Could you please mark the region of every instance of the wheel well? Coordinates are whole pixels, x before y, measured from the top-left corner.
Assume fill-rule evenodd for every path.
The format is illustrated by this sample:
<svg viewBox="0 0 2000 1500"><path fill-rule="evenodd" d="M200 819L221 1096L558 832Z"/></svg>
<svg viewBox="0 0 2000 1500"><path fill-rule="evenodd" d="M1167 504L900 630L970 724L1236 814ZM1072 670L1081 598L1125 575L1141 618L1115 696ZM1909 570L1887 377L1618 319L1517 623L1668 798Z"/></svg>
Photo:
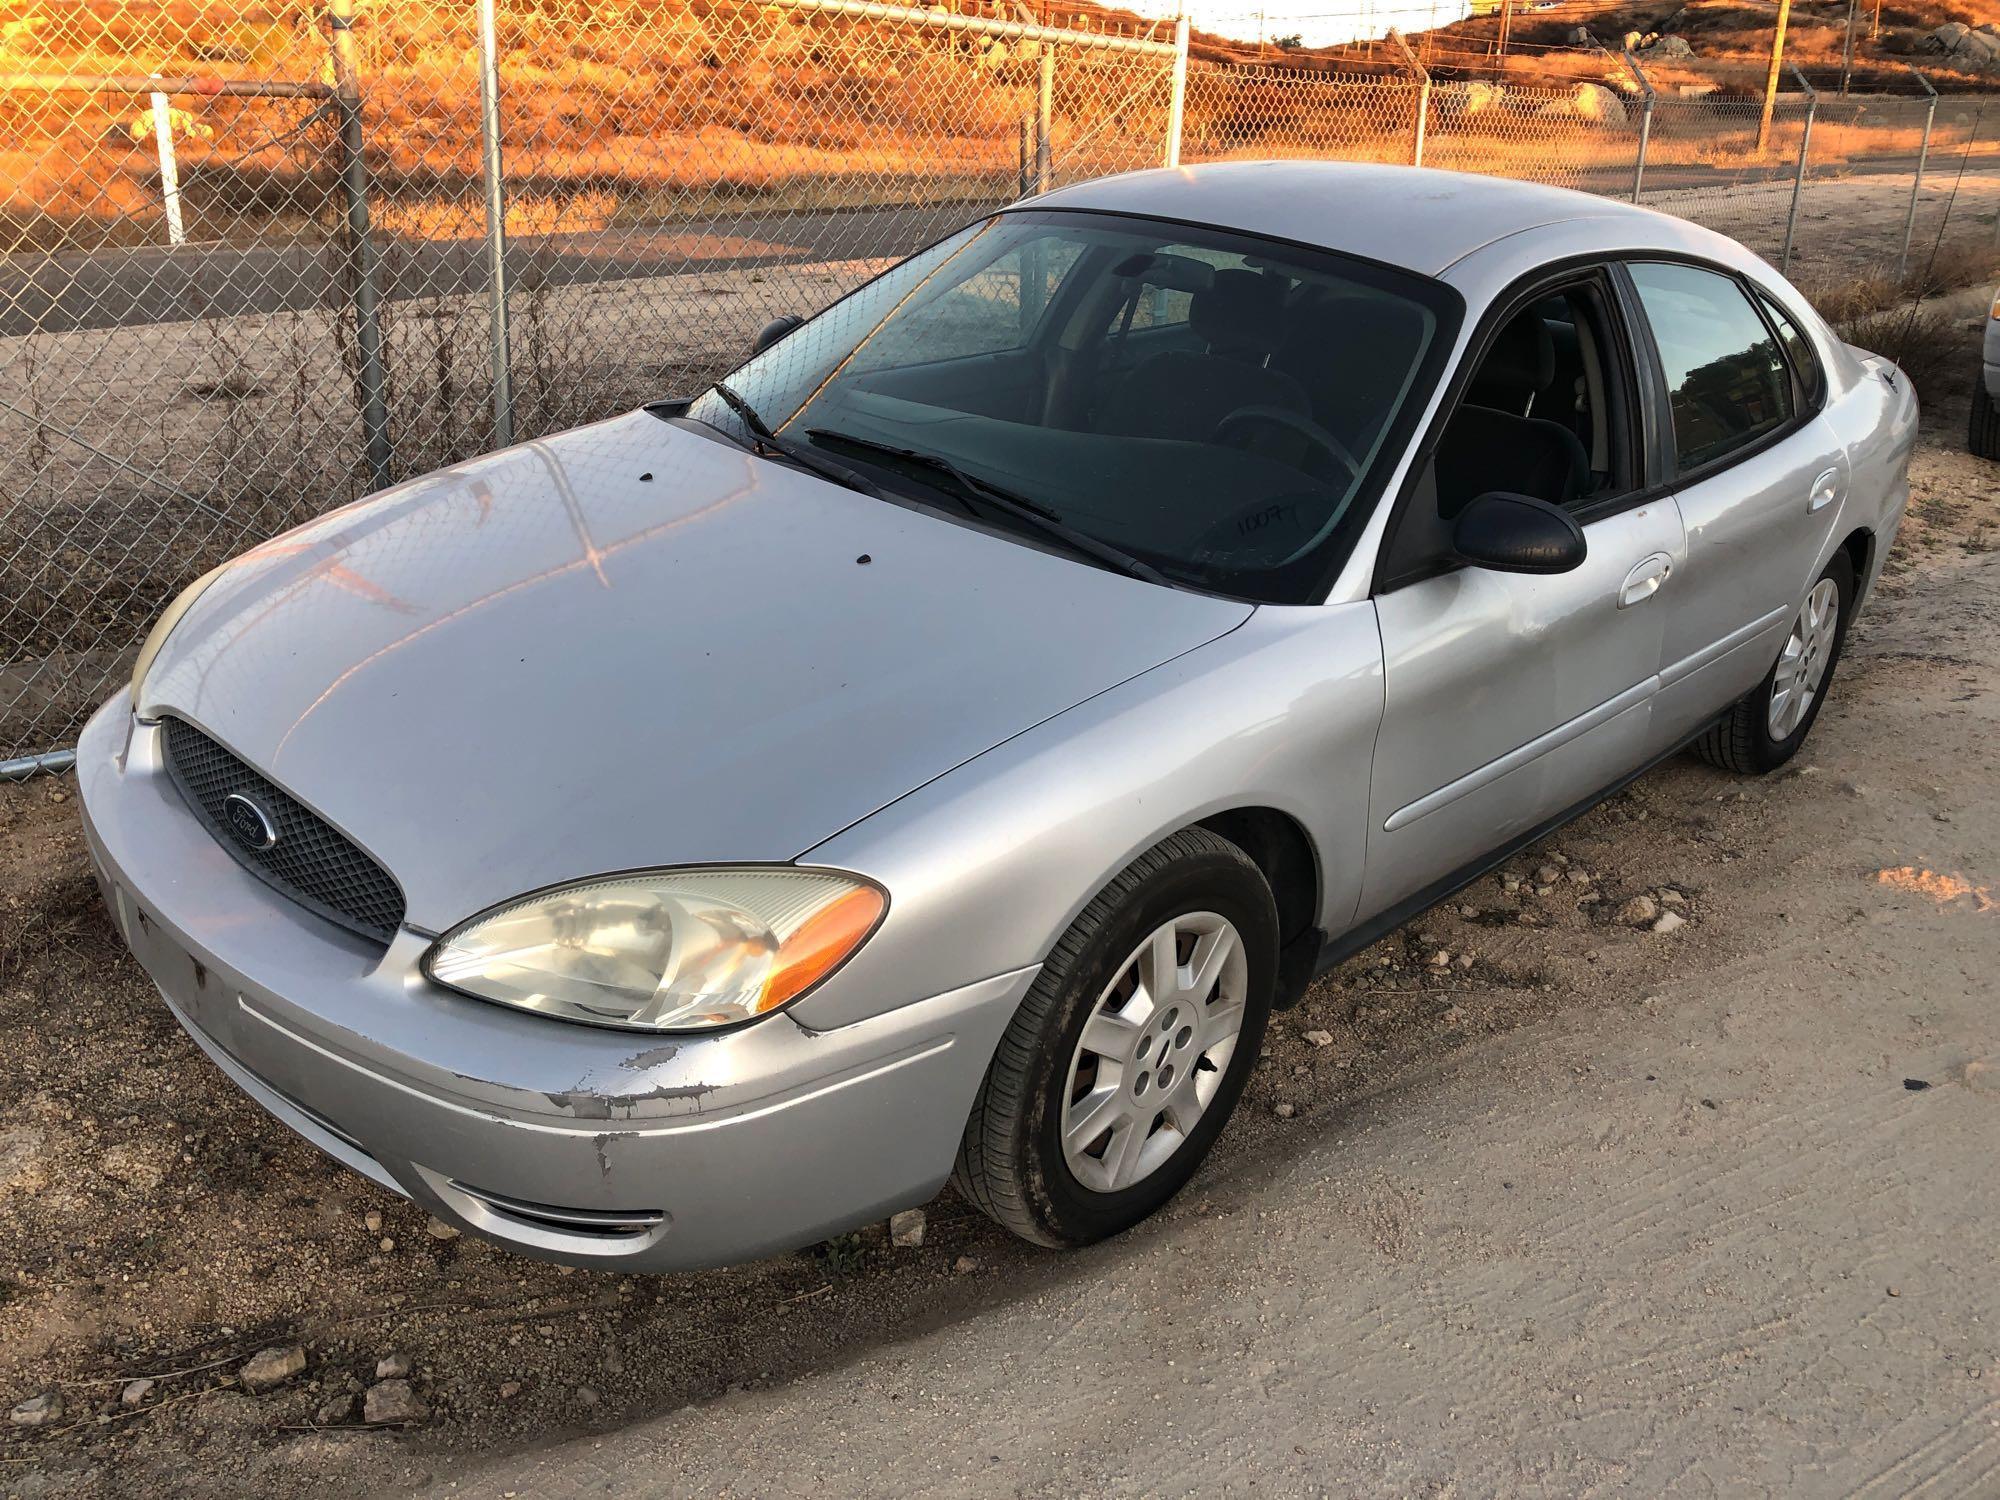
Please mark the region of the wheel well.
<svg viewBox="0 0 2000 1500"><path fill-rule="evenodd" d="M1854 572L1857 591L1866 588L1874 544L1872 533L1865 529L1856 529L1843 540L1841 547L1849 557Z"/></svg>
<svg viewBox="0 0 2000 1500"><path fill-rule="evenodd" d="M1278 914L1281 941L1288 944L1314 927L1320 906L1319 864L1309 836L1295 818L1269 807L1246 807L1213 815L1199 824L1236 844L1257 864L1273 892Z"/></svg>

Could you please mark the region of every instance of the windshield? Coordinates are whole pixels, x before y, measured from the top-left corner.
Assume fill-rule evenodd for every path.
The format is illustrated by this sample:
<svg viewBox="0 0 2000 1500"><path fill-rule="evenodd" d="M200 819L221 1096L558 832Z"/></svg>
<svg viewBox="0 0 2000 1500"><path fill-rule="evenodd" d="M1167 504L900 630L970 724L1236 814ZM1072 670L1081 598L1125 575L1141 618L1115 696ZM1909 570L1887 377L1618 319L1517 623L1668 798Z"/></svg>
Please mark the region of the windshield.
<svg viewBox="0 0 2000 1500"><path fill-rule="evenodd" d="M1321 594L1345 558L1445 356L1461 304L1443 284L1364 261L1231 234L1096 213L1031 211L992 217L903 262L753 358L726 378L731 401L709 390L687 415L752 441L743 406L789 446L802 445L969 521L1135 573L1250 600L1302 603Z"/></svg>

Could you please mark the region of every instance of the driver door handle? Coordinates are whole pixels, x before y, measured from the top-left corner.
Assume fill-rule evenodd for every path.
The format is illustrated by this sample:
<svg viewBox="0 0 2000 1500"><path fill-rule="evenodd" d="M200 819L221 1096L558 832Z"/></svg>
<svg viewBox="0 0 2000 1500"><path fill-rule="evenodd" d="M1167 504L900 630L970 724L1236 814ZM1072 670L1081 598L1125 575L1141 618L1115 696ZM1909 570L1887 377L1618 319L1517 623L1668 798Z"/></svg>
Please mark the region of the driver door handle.
<svg viewBox="0 0 2000 1500"><path fill-rule="evenodd" d="M1817 477L1809 494L1808 505L1808 514L1818 512L1837 498L1839 491L1839 472L1835 469L1828 469Z"/></svg>
<svg viewBox="0 0 2000 1500"><path fill-rule="evenodd" d="M1670 556L1664 553L1654 553L1635 564L1625 577L1618 594L1618 608L1624 609L1645 601L1653 596L1670 576L1673 564Z"/></svg>

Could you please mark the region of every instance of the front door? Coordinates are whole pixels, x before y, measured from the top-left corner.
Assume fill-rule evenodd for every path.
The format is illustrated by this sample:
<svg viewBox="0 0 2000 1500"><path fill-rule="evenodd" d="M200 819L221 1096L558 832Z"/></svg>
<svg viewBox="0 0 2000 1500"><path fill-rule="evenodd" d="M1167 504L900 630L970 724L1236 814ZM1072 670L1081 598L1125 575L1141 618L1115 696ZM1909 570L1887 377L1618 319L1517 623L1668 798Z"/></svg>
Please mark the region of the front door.
<svg viewBox="0 0 2000 1500"><path fill-rule="evenodd" d="M1574 572L1540 578L1463 568L1389 593L1376 601L1385 662L1385 706L1374 762L1363 918L1378 914L1572 808L1645 762L1664 623L1655 575L1670 570L1684 552L1680 523L1672 502L1660 499L1584 526L1589 556Z"/></svg>
<svg viewBox="0 0 2000 1500"><path fill-rule="evenodd" d="M1525 306L1513 304L1477 354L1427 471L1408 501L1388 557L1411 581L1388 578L1375 600L1383 650L1385 705L1373 766L1362 920L1427 895L1485 858L1572 810L1645 762L1665 626L1661 596L1672 588L1686 552L1681 520L1670 496L1647 488L1644 431L1629 332L1610 274L1600 270L1569 284L1533 289ZM1551 576L1504 573L1450 562L1448 536L1455 517L1484 489L1524 493L1569 508L1583 529L1588 553L1581 567Z"/></svg>

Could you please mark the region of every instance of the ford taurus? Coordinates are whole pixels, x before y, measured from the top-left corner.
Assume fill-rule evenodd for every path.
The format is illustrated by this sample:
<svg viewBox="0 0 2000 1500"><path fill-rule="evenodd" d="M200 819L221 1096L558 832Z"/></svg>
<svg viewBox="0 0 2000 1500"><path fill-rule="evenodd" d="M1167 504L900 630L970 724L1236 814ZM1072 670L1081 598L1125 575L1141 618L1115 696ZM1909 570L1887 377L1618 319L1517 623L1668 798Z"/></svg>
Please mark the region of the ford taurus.
<svg viewBox="0 0 2000 1500"><path fill-rule="evenodd" d="M903 262L808 321L777 321L748 360L710 389L408 481L257 548L195 583L168 610L78 748L85 825L116 923L179 1021L245 1092L324 1151L455 1225L563 1262L656 1271L738 1260L801 1245L930 1197L949 1180L1008 1229L1047 1246L1096 1241L1156 1210L1197 1170L1242 1093L1269 1017L1327 968L1680 750L1756 776L1799 750L1902 515L1917 402L1894 366L1849 346L1762 260L1701 227L1590 196L1434 171L1289 162L1141 173L1061 190L989 216Z"/></svg>

